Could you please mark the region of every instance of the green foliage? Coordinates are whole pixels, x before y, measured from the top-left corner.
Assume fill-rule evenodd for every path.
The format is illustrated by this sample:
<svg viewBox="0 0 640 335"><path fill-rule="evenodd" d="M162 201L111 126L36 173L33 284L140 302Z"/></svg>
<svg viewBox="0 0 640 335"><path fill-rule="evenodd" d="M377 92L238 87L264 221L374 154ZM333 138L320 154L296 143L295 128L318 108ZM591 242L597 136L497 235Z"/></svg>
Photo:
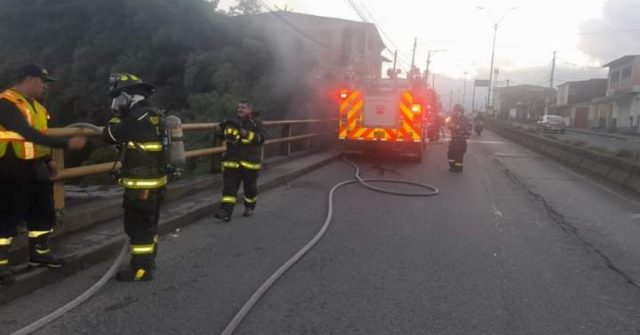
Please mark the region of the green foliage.
<svg viewBox="0 0 640 335"><path fill-rule="evenodd" d="M256 14L262 12L262 9L258 1L259 0L238 0L237 5L230 8L228 12L232 15L239 15Z"/></svg>

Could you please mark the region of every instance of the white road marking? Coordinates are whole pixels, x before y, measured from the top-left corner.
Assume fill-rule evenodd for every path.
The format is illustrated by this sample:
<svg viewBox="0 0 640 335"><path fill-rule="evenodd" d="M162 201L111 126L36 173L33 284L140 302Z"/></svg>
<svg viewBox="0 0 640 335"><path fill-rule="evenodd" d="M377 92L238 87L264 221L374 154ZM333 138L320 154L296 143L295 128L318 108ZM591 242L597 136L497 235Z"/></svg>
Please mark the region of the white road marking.
<svg viewBox="0 0 640 335"><path fill-rule="evenodd" d="M479 140L468 140L468 143L485 144L504 144L506 143L501 141L497 141Z"/></svg>

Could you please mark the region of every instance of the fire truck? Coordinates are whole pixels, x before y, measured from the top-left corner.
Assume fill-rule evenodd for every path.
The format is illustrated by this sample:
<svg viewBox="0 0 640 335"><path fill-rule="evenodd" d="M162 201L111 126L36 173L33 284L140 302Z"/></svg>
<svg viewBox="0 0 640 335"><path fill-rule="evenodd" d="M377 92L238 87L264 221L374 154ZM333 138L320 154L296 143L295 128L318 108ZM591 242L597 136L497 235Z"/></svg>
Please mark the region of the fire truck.
<svg viewBox="0 0 640 335"><path fill-rule="evenodd" d="M376 147L382 147L400 154L407 154L413 157L414 161L421 162L423 151L426 145L427 115L432 107L428 100L430 95L428 90L423 86L412 85L408 79L383 79L363 89L344 89L339 92L340 97L339 120L339 140L343 142L348 149L359 150L365 150Z"/></svg>

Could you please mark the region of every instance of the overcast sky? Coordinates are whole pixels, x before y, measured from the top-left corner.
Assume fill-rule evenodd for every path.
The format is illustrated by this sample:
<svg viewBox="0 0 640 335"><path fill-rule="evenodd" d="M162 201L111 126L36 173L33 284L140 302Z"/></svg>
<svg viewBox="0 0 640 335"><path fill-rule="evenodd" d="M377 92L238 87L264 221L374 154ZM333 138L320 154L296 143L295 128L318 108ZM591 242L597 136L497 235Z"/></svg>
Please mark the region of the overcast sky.
<svg viewBox="0 0 640 335"><path fill-rule="evenodd" d="M516 7L505 16L498 31L496 54L496 65L504 76L524 76L539 85L548 80L552 54L555 49L558 53L558 66L567 73L560 81L583 79L606 74L599 66L624 54L640 53L640 0L402 0L353 0L369 21L377 24L389 49L399 49L405 68L410 61L410 54L414 36L418 38L418 66L424 70L428 49L447 49L433 58L432 72L455 78L462 78L464 71L469 72L469 77L484 77L488 71L491 53L492 26L509 8ZM282 7L286 5L298 12L356 20L360 20L347 0L263 0L270 5ZM225 8L235 0L222 0L221 7Z"/></svg>

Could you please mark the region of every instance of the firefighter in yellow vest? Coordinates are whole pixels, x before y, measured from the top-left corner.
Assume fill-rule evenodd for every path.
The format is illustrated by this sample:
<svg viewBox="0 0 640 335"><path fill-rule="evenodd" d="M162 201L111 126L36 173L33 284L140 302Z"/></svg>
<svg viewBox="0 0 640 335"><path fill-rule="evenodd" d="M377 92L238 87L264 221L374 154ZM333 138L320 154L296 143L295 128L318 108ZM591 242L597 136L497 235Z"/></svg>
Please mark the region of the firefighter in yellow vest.
<svg viewBox="0 0 640 335"><path fill-rule="evenodd" d="M109 121L103 132L103 136L107 143L119 146L121 154L122 169L116 173L119 182L125 189L123 198L124 218L124 229L129 238L131 257L129 267L117 273L116 279L120 281L148 281L152 279L157 249L157 234L159 219L160 205L167 184L166 157L162 140L162 118L159 110L148 100L155 91L155 87L132 74L118 73L110 77L110 95L113 99L111 108L116 116Z"/></svg>
<svg viewBox="0 0 640 335"><path fill-rule="evenodd" d="M51 160L50 148L82 149L86 142L86 137L74 137L70 139L55 138L46 135L49 115L46 109L39 101L46 93L48 82L54 81L40 65L31 64L20 67L14 86L0 94L0 284L12 284L15 280L9 266L9 249L13 239L17 233L17 225L26 221L28 232L30 251L29 266L63 267L64 261L53 256L48 242L55 222L55 216L51 178L57 174L55 162Z"/></svg>

